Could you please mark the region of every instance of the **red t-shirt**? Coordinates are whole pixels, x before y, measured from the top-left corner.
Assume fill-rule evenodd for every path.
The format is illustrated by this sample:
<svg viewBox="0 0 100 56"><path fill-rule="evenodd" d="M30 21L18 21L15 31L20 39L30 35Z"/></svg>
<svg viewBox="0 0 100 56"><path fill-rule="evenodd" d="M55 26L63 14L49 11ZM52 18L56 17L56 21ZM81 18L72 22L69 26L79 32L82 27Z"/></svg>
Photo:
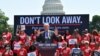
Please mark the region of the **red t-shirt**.
<svg viewBox="0 0 100 56"><path fill-rule="evenodd" d="M90 41L90 38L86 36L84 36L83 35L82 40L81 42L84 43L84 41Z"/></svg>
<svg viewBox="0 0 100 56"><path fill-rule="evenodd" d="M11 40L12 36L13 35L9 32L5 33L5 31L2 36L4 40L5 39L9 41Z"/></svg>
<svg viewBox="0 0 100 56"><path fill-rule="evenodd" d="M2 44L11 44L11 42L7 40L3 40L4 43Z"/></svg>
<svg viewBox="0 0 100 56"><path fill-rule="evenodd" d="M25 48L22 48L18 51L18 55L16 56L27 56L27 50Z"/></svg>
<svg viewBox="0 0 100 56"><path fill-rule="evenodd" d="M93 35L94 38L96 42L99 42L99 36L97 35Z"/></svg>
<svg viewBox="0 0 100 56"><path fill-rule="evenodd" d="M62 55L63 56L69 56L71 49L67 47L68 48L62 49L63 48L58 48L56 51L56 56Z"/></svg>
<svg viewBox="0 0 100 56"><path fill-rule="evenodd" d="M77 36L78 42L79 43L81 43L81 39L82 41L81 37L82 39L81 35L79 35Z"/></svg>
<svg viewBox="0 0 100 56"><path fill-rule="evenodd" d="M93 51L94 50L96 45L95 42L90 42L90 47L92 50Z"/></svg>
<svg viewBox="0 0 100 56"><path fill-rule="evenodd" d="M90 56L91 54L91 48L89 47L86 48L85 46L83 49L82 47L82 50L84 54L84 56Z"/></svg>
<svg viewBox="0 0 100 56"><path fill-rule="evenodd" d="M20 42L21 40L24 44L26 41L27 35L25 34L21 35L19 35L20 39Z"/></svg>
<svg viewBox="0 0 100 56"><path fill-rule="evenodd" d="M13 51L11 50L9 51L5 51L3 55L4 56L13 56Z"/></svg>
<svg viewBox="0 0 100 56"><path fill-rule="evenodd" d="M66 49L62 49L62 56L69 56L71 49L69 48L64 48Z"/></svg>
<svg viewBox="0 0 100 56"><path fill-rule="evenodd" d="M13 44L13 49L14 53L16 53L17 54L21 47L20 48L20 44L22 44L22 42L20 41L14 41Z"/></svg>
<svg viewBox="0 0 100 56"><path fill-rule="evenodd" d="M91 36L91 34L89 33L84 34L86 35L86 37L90 38Z"/></svg>
<svg viewBox="0 0 100 56"><path fill-rule="evenodd" d="M67 43L69 39L72 38L72 35L68 34L70 35L66 35L65 40Z"/></svg>

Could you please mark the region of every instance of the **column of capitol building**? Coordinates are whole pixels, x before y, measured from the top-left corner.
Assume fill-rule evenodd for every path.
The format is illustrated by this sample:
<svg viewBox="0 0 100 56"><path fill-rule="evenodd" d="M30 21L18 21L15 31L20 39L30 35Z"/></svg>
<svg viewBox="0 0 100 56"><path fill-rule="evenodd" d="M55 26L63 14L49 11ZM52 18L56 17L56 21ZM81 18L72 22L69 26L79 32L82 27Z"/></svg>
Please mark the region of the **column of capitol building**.
<svg viewBox="0 0 100 56"><path fill-rule="evenodd" d="M45 0L45 2L43 6L43 12L42 10L41 15L64 15L65 13L63 10L63 5L62 5L60 0Z"/></svg>

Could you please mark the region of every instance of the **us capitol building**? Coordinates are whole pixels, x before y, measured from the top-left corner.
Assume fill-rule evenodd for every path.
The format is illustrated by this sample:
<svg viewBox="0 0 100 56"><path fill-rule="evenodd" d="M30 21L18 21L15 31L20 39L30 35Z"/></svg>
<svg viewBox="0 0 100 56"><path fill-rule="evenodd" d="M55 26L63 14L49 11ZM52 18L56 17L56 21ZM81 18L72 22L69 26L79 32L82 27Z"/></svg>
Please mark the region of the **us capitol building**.
<svg viewBox="0 0 100 56"><path fill-rule="evenodd" d="M41 15L64 15L65 13L63 10L63 5L61 4L61 0L45 0L43 7L43 12L42 10Z"/></svg>

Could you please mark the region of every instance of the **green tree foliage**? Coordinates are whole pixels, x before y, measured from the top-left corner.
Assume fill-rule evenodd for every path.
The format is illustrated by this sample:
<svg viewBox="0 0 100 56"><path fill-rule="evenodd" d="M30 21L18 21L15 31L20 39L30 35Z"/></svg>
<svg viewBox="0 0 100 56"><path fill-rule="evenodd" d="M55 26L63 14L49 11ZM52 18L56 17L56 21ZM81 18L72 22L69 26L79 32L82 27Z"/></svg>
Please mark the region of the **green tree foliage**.
<svg viewBox="0 0 100 56"><path fill-rule="evenodd" d="M92 19L92 23L91 23L93 27L93 28L97 28L100 32L100 16L98 15L94 15Z"/></svg>
<svg viewBox="0 0 100 56"><path fill-rule="evenodd" d="M92 32L93 28L92 22L90 20L89 25L89 31Z"/></svg>
<svg viewBox="0 0 100 56"><path fill-rule="evenodd" d="M5 13L3 11L2 12L0 8L0 33L1 35L4 30L5 32L5 30L8 26L7 22L9 19L6 15L5 17Z"/></svg>

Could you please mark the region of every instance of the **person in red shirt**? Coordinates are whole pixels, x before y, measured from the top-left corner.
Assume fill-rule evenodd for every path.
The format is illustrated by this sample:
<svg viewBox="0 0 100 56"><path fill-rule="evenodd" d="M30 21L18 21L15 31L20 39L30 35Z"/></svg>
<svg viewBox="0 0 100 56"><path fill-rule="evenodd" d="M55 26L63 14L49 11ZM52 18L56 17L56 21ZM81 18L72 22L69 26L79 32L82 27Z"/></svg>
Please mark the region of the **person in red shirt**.
<svg viewBox="0 0 100 56"><path fill-rule="evenodd" d="M3 56L13 56L13 52L10 47L10 45L6 45L5 50L3 54Z"/></svg>
<svg viewBox="0 0 100 56"><path fill-rule="evenodd" d="M21 46L20 46L22 43L23 42L19 40L21 39L17 36L12 45L13 45L13 48L14 56L17 55L19 50L20 50Z"/></svg>
<svg viewBox="0 0 100 56"><path fill-rule="evenodd" d="M81 43L84 43L84 41L90 41L90 37L86 35L85 30L84 32L83 30L82 35ZM88 34L88 33L87 32L87 34Z"/></svg>
<svg viewBox="0 0 100 56"><path fill-rule="evenodd" d="M33 43L30 38L31 37L28 37L24 45L25 45L25 50L26 48L28 52L29 50L29 48Z"/></svg>
<svg viewBox="0 0 100 56"><path fill-rule="evenodd" d="M59 42L58 38L61 38L61 34L60 36L58 29L56 28L55 27L53 37L56 37L53 39L53 43L57 44ZM62 39L62 41L63 41L63 40Z"/></svg>
<svg viewBox="0 0 100 56"><path fill-rule="evenodd" d="M24 43L26 42L27 37L26 33L22 30L18 33L17 32L17 36L19 36L21 41Z"/></svg>
<svg viewBox="0 0 100 56"><path fill-rule="evenodd" d="M69 56L70 54L71 49L68 47L66 43L65 42L62 46L62 56Z"/></svg>
<svg viewBox="0 0 100 56"><path fill-rule="evenodd" d="M77 29L75 29L73 35L71 36L73 37L69 39L68 43L71 49L73 48L76 43L80 44L81 42L81 35L79 34Z"/></svg>
<svg viewBox="0 0 100 56"><path fill-rule="evenodd" d="M88 43L90 41L89 37L85 35L85 31L82 31L82 36L81 43L80 47L83 48L85 45L86 40Z"/></svg>
<svg viewBox="0 0 100 56"><path fill-rule="evenodd" d="M95 38L93 37L91 37L90 42L90 46L92 50L93 51L94 51L96 43Z"/></svg>
<svg viewBox="0 0 100 56"><path fill-rule="evenodd" d="M70 54L70 50L72 50L68 47L66 42L62 44L61 52L58 48L57 51L56 49L55 56L61 56L59 55L64 56L69 56Z"/></svg>
<svg viewBox="0 0 100 56"><path fill-rule="evenodd" d="M91 35L88 31L88 29L83 30L85 31L85 36L89 38L90 40Z"/></svg>
<svg viewBox="0 0 100 56"><path fill-rule="evenodd" d="M91 39L92 38L94 38L96 42L99 42L99 35L97 30L95 28L92 33Z"/></svg>
<svg viewBox="0 0 100 56"><path fill-rule="evenodd" d="M27 50L25 48L24 44L21 44L21 47L19 51L18 52L17 56L27 56Z"/></svg>
<svg viewBox="0 0 100 56"><path fill-rule="evenodd" d="M69 39L73 37L72 36L68 30L66 30L64 37L64 39L67 43Z"/></svg>
<svg viewBox="0 0 100 56"><path fill-rule="evenodd" d="M58 49L57 47L56 53L60 52L58 53L62 52L62 45L63 43L62 36L59 36L58 39L58 44L57 42L58 46ZM59 54L55 55L58 56L58 55Z"/></svg>
<svg viewBox="0 0 100 56"><path fill-rule="evenodd" d="M9 42L9 45L12 38L12 34L9 32L8 27L5 31L4 33L3 31L2 38L5 44L7 43L8 44Z"/></svg>
<svg viewBox="0 0 100 56"><path fill-rule="evenodd" d="M37 30L34 30L32 34L31 35L31 41L34 42L36 41Z"/></svg>
<svg viewBox="0 0 100 56"><path fill-rule="evenodd" d="M89 46L89 42L87 41L85 41L85 45L82 49L84 56L91 56L91 48Z"/></svg>
<svg viewBox="0 0 100 56"><path fill-rule="evenodd" d="M81 38L82 38L79 32L79 29L75 29L73 35L73 37L77 38L79 44L80 42L81 44Z"/></svg>

